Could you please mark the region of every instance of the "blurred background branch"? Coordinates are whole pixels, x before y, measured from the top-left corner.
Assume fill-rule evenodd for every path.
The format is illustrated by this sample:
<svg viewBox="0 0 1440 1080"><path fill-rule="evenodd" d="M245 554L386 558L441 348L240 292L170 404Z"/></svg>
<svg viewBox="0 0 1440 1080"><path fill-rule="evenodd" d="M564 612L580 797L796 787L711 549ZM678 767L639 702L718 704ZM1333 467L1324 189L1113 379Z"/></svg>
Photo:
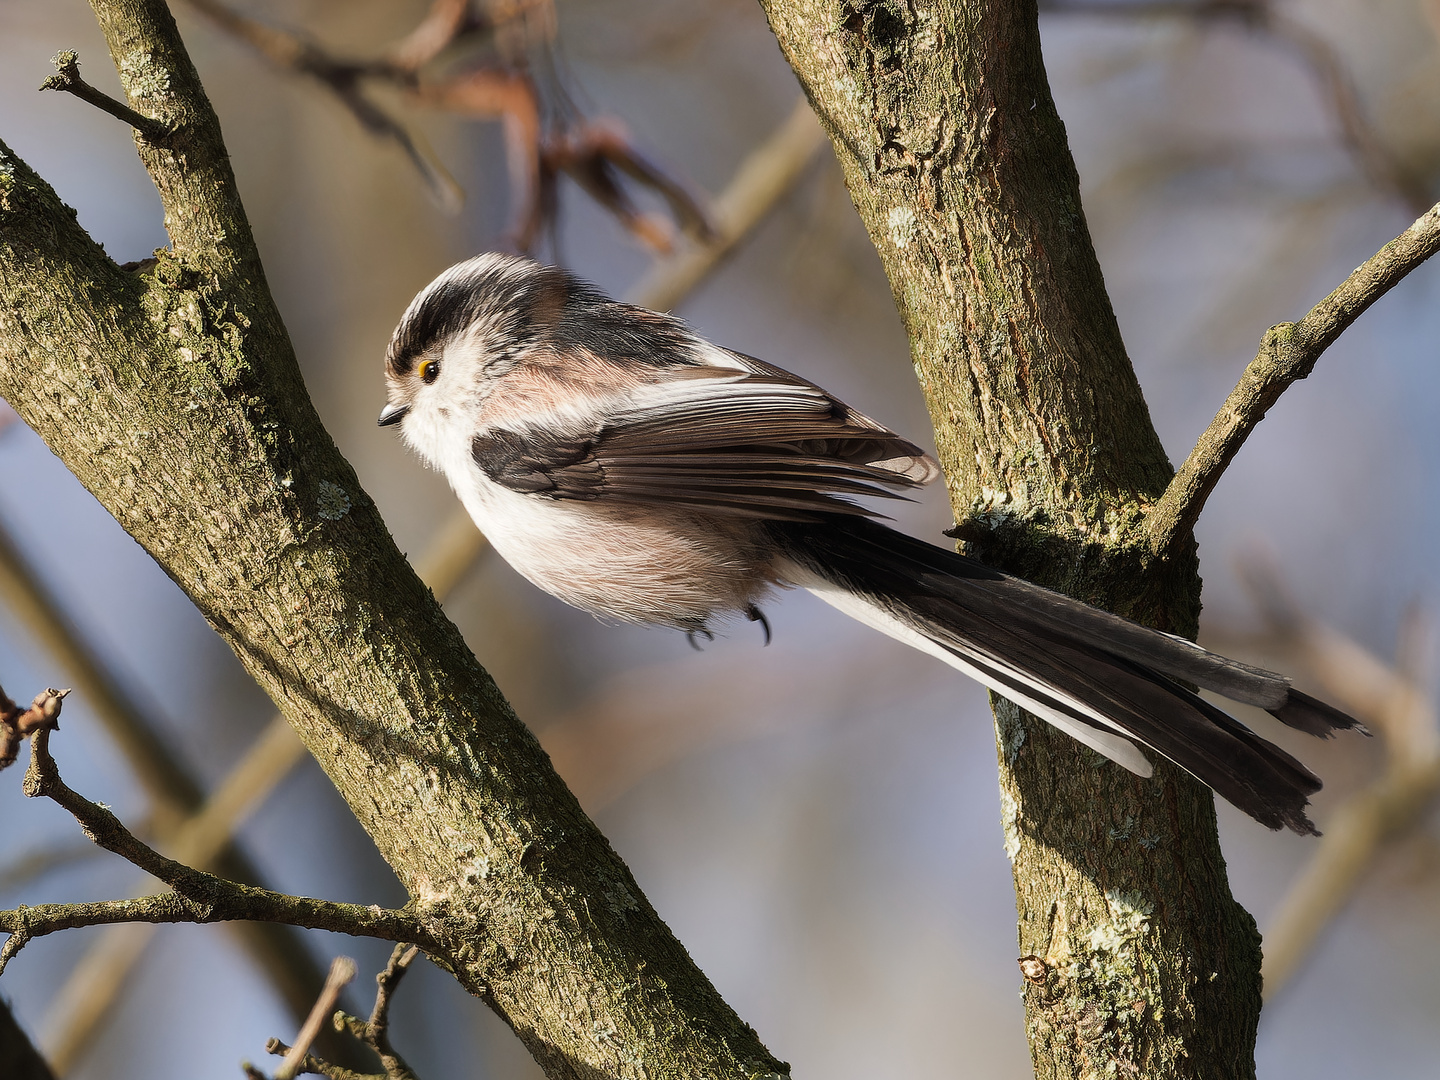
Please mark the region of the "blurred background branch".
<svg viewBox="0 0 1440 1080"><path fill-rule="evenodd" d="M1048 0L1040 0L1040 10L1045 14L1134 20L1185 19L1203 26L1235 26L1291 51L1299 59L1315 83L1329 111L1342 142L1370 182L1406 206L1414 214L1422 214L1433 202L1430 178L1411 170L1386 146L1369 121L1350 72L1338 49L1324 36L1272 0Z"/></svg>
<svg viewBox="0 0 1440 1080"><path fill-rule="evenodd" d="M1326 696L1367 724L1382 740L1386 756L1380 775L1353 792L1323 818L1324 835L1300 874L1293 880L1265 930L1264 989L1268 1000L1281 992L1311 954L1328 924L1347 906L1385 848L1414 829L1426 817L1440 792L1440 730L1433 701L1435 683L1434 644L1427 621L1415 610L1402 626L1395 663L1388 664L1349 638L1309 617L1289 594L1277 564L1270 558L1252 554L1240 563L1241 574L1264 618L1269 644L1301 667Z"/></svg>
<svg viewBox="0 0 1440 1080"><path fill-rule="evenodd" d="M384 84L401 91L413 105L503 124L516 208L509 241L524 252L533 249L547 231L553 237L559 210L557 179L565 174L615 217L634 237L658 252L669 252L675 241L675 226L703 242L715 238L708 211L687 186L641 154L618 121L584 119L560 81L553 64L533 61L553 44L556 20L551 0L485 3L480 0L434 0L426 17L402 40L375 59L345 59L295 32L278 29L215 0L185 0L223 31L251 45L276 67L317 80L339 99L368 133L395 142L416 167L439 204L456 213L464 196L456 182L414 131L386 111L365 93L365 84ZM669 220L639 209L624 179L659 197L669 210ZM433 61L469 46L481 46L441 76L426 74Z"/></svg>

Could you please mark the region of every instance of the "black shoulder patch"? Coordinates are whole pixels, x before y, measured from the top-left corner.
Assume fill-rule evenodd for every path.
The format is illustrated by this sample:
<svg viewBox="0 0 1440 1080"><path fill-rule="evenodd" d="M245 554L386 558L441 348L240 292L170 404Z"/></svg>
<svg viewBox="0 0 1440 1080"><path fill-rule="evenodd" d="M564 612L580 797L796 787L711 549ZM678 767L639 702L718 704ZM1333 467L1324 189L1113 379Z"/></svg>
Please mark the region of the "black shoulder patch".
<svg viewBox="0 0 1440 1080"><path fill-rule="evenodd" d="M670 367L695 363L694 350L696 339L683 322L672 316L611 300L584 283L573 280L568 302L547 329L550 346L562 353L572 349L581 349L603 358L637 362L656 367Z"/></svg>
<svg viewBox="0 0 1440 1080"><path fill-rule="evenodd" d="M497 430L477 436L472 440L472 456L483 472L494 482L517 492L543 495L557 499L591 500L600 496L604 473L593 457L594 439L591 435Z"/></svg>

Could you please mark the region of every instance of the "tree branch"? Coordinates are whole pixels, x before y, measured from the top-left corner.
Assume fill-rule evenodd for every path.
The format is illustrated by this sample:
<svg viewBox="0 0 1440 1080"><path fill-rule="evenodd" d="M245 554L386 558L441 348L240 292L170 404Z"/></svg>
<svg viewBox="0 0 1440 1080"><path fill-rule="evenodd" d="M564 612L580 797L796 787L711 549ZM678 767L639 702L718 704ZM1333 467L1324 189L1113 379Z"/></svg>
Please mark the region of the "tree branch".
<svg viewBox="0 0 1440 1080"><path fill-rule="evenodd" d="M1224 472L1251 432L1289 386L1309 375L1322 353L1369 307L1440 248L1440 207L1439 203L1348 276L1346 280L1297 323L1284 323L1271 328L1262 339L1259 351L1150 514L1146 526L1152 551L1161 557L1171 554L1177 545L1187 541L1205 503Z"/></svg>
<svg viewBox="0 0 1440 1080"><path fill-rule="evenodd" d="M139 132L148 142L164 146L174 133L170 127L159 121L141 114L85 82L79 73L78 55L73 51L67 50L56 54L52 61L57 69L57 74L46 79L39 89L67 92L128 124Z"/></svg>
<svg viewBox="0 0 1440 1080"><path fill-rule="evenodd" d="M0 769L7 767L16 760L19 746L24 739L41 732L58 728L58 720L63 700L71 690L50 688L37 695L28 708L22 710L0 690Z"/></svg>
<svg viewBox="0 0 1440 1080"><path fill-rule="evenodd" d="M0 929L11 934L0 952L0 971L31 940L60 930L119 923L205 923L241 920L270 922L433 946L435 938L414 909L393 910L293 896L231 882L167 858L135 837L110 810L83 797L64 783L48 747L50 727L42 727L33 735L31 762L23 783L26 796L50 798L72 814L88 838L170 886L174 892L135 899L69 904L47 904L0 912Z"/></svg>
<svg viewBox="0 0 1440 1080"><path fill-rule="evenodd" d="M175 843L173 854L182 861L248 884L266 887L266 880L250 858L227 841L234 814L224 825L226 842L218 847L195 843L193 815L208 820L213 831L219 806L214 796L207 801L200 783L154 729L151 709L141 705L107 669L65 616L62 605L20 553L0 521L0 597L35 643L45 649L75 686L101 724L149 800L154 839L162 849ZM91 1041L85 1036L105 1012L131 963L141 954L138 947L123 948L101 935L58 993L56 1001L67 1010L56 1026L47 1027L46 1049L52 1063L62 1074ZM293 929L277 925L241 923L232 927L298 1021L318 993L325 975ZM257 744L265 754L243 760L244 774L274 785L305 752L284 720L278 720L282 745L277 753L273 726ZM227 781L216 791L221 803L234 803L236 791ZM343 1058L345 1045L325 1037L325 1052ZM133 930L126 933L130 945L139 946Z"/></svg>
<svg viewBox="0 0 1440 1080"><path fill-rule="evenodd" d="M0 183L0 393L183 588L285 713L443 940L434 956L498 1010L553 1077L586 1077L642 1068L654 1074L728 1077L785 1070L717 994L644 898L629 871L584 814L402 556L309 402L242 211L216 122L164 4L156 0L93 0L130 102L183 129L172 148L138 147L161 196L174 245L144 274L128 274L108 260L44 183L5 148Z"/></svg>
<svg viewBox="0 0 1440 1080"><path fill-rule="evenodd" d="M247 887L202 874L207 881L188 881L186 885L203 889L198 900L174 892L129 899L67 904L45 904L0 911L0 930L10 935L0 952L0 973L28 942L62 930L126 923L174 924L179 923L202 924L240 920L273 922L308 929L322 929L345 934L394 941L410 941L427 934L415 912L405 909L385 909L306 898Z"/></svg>

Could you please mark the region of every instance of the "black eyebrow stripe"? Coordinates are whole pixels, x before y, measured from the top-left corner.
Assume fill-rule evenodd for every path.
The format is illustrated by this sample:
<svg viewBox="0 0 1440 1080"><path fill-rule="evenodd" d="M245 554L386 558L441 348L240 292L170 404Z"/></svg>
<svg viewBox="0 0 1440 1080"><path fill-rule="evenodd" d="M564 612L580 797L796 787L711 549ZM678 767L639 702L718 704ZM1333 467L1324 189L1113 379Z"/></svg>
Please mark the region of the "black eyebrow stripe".
<svg viewBox="0 0 1440 1080"><path fill-rule="evenodd" d="M405 374L411 370L416 359L440 342L464 329L478 313L475 300L477 290L458 280L452 280L431 291L417 308L402 323L395 336L387 360L394 373Z"/></svg>
<svg viewBox="0 0 1440 1080"><path fill-rule="evenodd" d="M516 273L513 263L499 263L451 278L431 288L400 322L387 351L387 368L395 375L409 374L419 357L436 349L486 315L496 319L498 334L522 349L542 337L560 352L576 349L664 366L693 361L694 337L681 322L668 315L617 302L562 268L533 265L530 273Z"/></svg>
<svg viewBox="0 0 1440 1080"><path fill-rule="evenodd" d="M569 297L579 284L563 269L536 266L530 274L517 274L512 263L499 263L450 278L428 290L397 328L386 361L395 374L409 373L418 357L437 348L487 314L499 317L501 333L522 343L531 337L531 313L546 292L559 285Z"/></svg>

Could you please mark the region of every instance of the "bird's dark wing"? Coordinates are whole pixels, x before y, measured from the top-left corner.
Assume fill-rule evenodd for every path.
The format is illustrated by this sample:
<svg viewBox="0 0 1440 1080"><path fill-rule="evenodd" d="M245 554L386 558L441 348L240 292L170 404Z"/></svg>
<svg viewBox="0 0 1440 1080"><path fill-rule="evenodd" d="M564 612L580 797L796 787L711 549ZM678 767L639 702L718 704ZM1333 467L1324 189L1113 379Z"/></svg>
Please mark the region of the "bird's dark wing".
<svg viewBox="0 0 1440 1080"><path fill-rule="evenodd" d="M871 515L846 496L902 497L889 490L913 488L937 476L938 468L923 451L809 383L766 365L763 370L699 365L674 369L619 398L601 402L591 414L564 421L561 426L526 424L486 430L473 439L472 454L489 479L514 490L556 499L591 500L603 497L608 503L681 505L710 513L776 520L813 521L826 514Z"/></svg>

